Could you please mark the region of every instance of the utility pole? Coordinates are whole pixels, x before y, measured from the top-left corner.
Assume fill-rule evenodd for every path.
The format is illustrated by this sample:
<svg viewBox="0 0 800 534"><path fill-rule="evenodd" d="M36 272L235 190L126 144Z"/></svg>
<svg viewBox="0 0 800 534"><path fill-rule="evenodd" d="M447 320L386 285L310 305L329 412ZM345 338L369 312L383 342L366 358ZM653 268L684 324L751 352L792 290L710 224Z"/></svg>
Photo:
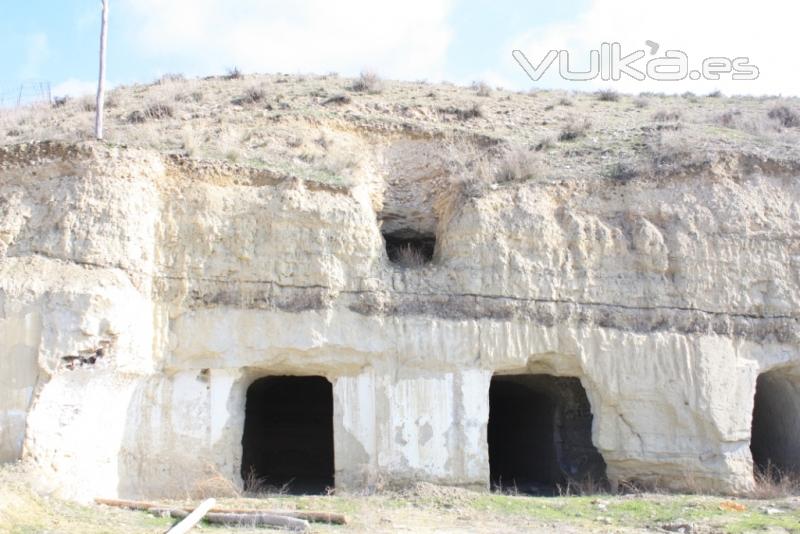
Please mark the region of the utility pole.
<svg viewBox="0 0 800 534"><path fill-rule="evenodd" d="M105 79L106 53L109 0L101 0L102 6L101 36L100 39L100 54L99 75L96 105L95 135L98 140L102 140L103 136L103 122Z"/></svg>

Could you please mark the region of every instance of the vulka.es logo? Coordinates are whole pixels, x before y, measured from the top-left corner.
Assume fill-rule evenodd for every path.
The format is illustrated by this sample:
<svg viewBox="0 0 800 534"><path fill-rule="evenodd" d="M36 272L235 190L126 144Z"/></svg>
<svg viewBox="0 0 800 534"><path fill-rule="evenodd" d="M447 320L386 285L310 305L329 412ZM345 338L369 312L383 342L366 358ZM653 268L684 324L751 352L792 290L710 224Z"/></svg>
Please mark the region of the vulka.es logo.
<svg viewBox="0 0 800 534"><path fill-rule="evenodd" d="M566 50L550 50L535 67L521 50L514 50L511 55L533 81L539 81L557 59L558 61L558 72L563 79L574 81L587 81L599 78L605 81L619 81L624 75L641 82L648 78L659 81L677 81L686 79L697 80L701 78L708 80L719 80L721 76L729 76L734 80L756 80L760 73L758 67L750 63L748 57L727 58L723 57L709 57L702 60L699 70L690 70L689 56L681 50L666 50L662 56L656 56L660 47L657 43L647 40L646 44L652 57L643 64L638 63L647 56L647 51L640 49L623 56L621 44L617 42L602 43L599 50L589 50L589 70L581 71L573 70L570 65L570 53Z"/></svg>

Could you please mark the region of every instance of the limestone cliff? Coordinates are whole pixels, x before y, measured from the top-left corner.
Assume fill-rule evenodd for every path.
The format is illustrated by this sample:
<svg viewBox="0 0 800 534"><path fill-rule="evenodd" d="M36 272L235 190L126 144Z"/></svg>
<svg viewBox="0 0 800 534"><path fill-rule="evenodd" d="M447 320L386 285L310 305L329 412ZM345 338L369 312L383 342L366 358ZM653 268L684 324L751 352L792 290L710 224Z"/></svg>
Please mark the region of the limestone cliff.
<svg viewBox="0 0 800 534"><path fill-rule="evenodd" d="M220 474L241 486L242 440L247 389L260 376L318 374L332 383L335 486L366 487L421 478L451 484L486 486L491 475L487 429L490 384L494 375L547 375L578 378L588 400L591 443L601 455L609 481L640 480L675 488L699 485L715 491L737 491L752 485L751 429L757 378L770 370L790 393L778 406L800 402L800 167L778 157L727 154L684 173L630 180L580 176L484 185L478 194L441 162L447 143L438 135L394 131L364 134L359 178L349 183L324 183L272 168L195 160L147 149L51 142L8 146L0 156L0 460L27 458L50 485L72 496L177 494ZM387 242L396 235L435 240L432 259L412 268L389 261ZM791 430L782 451L799 450L797 410L776 413ZM465 143L481 146L485 139L467 137Z"/></svg>

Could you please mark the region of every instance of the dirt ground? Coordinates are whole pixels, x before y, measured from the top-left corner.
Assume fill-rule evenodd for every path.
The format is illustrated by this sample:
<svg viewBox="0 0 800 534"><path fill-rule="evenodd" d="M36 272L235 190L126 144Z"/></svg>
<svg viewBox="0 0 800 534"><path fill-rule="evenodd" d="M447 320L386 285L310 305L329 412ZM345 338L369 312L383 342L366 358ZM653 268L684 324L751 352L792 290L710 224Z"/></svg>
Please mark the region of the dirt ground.
<svg viewBox="0 0 800 534"><path fill-rule="evenodd" d="M311 523L311 532L322 533L458 532L505 533L513 532L584 533L680 532L691 533L800 532L800 496L771 496L765 499L647 493L624 495L601 494L584 496L534 497L484 492L419 483L415 487L401 491L388 491L370 495L339 494L324 496L295 496L270 494L254 498L219 498L217 507L274 510L301 510L338 512L348 516L348 525L341 526ZM0 470L0 532L19 533L64 533L87 534L112 533L164 533L174 521L148 513L92 504L79 504L36 493L19 470L7 467ZM249 533L273 531L265 528L221 528L200 524L195 531ZM160 501L168 505L193 506L200 500Z"/></svg>

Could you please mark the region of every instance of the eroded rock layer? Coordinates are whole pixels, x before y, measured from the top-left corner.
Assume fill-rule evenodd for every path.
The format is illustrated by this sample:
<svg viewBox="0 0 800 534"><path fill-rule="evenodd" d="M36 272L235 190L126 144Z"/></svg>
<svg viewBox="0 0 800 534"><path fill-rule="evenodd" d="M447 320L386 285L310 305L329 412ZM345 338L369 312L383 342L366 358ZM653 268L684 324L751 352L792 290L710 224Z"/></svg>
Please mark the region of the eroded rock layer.
<svg viewBox="0 0 800 534"><path fill-rule="evenodd" d="M758 375L778 369L791 404L800 389L800 181L795 173L767 163L737 161L690 176L615 183L605 179L528 182L494 187L477 196L467 195L436 170L434 189L420 177L427 201L410 200L413 187L395 175L346 186L326 185L243 168L193 162L144 151L42 143L2 149L0 159L0 461L26 458L49 485L73 497L182 495L223 479L242 488L242 439L248 386L261 377L288 375L324 376L332 385L335 485L342 488L370 488L418 479L486 487L490 479L487 439L490 381L496 374L549 375L578 378L590 405L591 442L604 461L608 481L639 480L674 488L702 486L715 491L738 491L752 484L751 426ZM416 268L390 263L382 232L405 230L435 235L434 257ZM396 151L413 141L400 139L375 157L398 166L425 166Z"/></svg>

